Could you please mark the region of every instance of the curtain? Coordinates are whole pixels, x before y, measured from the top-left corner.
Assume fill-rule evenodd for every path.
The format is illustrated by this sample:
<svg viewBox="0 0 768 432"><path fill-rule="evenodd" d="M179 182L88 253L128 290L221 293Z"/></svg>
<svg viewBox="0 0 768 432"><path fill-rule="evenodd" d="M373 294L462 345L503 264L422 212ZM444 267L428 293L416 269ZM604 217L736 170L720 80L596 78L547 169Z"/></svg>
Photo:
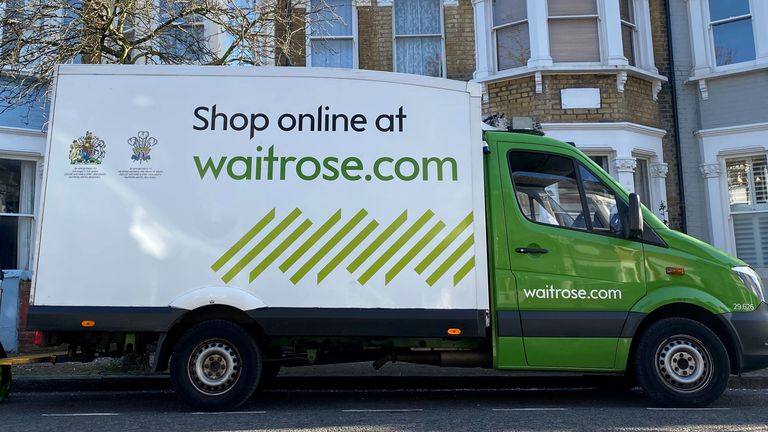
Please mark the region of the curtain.
<svg viewBox="0 0 768 432"><path fill-rule="evenodd" d="M36 162L22 161L21 166L19 212L21 214L34 214L35 184ZM30 269L30 253L32 245L32 230L34 219L28 216L20 216L18 219L18 226L17 249L18 253L17 264L17 268L22 269Z"/></svg>
<svg viewBox="0 0 768 432"><path fill-rule="evenodd" d="M320 67L352 68L354 64L353 56L354 44L352 23L353 19L353 9L352 0L311 0L310 33L311 66Z"/></svg>
<svg viewBox="0 0 768 432"><path fill-rule="evenodd" d="M418 74L438 77L442 76L442 66L443 62L442 43L441 14L440 0L395 0L394 4L395 24L395 44L397 72Z"/></svg>

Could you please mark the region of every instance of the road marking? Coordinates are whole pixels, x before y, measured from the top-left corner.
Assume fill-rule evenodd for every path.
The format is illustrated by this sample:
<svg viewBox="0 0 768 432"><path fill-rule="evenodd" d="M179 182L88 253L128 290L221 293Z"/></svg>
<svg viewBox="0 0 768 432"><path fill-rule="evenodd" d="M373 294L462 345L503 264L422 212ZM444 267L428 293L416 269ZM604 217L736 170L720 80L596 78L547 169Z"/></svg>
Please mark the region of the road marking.
<svg viewBox="0 0 768 432"><path fill-rule="evenodd" d="M41 416L46 417L74 417L95 416L118 416L121 414L115 413L65 413L61 414L53 413L48 414L41 414Z"/></svg>
<svg viewBox="0 0 768 432"><path fill-rule="evenodd" d="M265 411L236 411L234 412L194 412L190 414L195 415L232 415L253 414L264 414L267 412Z"/></svg>
<svg viewBox="0 0 768 432"><path fill-rule="evenodd" d="M672 408L650 407L646 410L661 411L707 411L705 410L714 411L718 411L729 410L732 408L722 407L712 407L706 408L708 407L700 408Z"/></svg>
<svg viewBox="0 0 768 432"><path fill-rule="evenodd" d="M342 410L342 412L352 413L375 412L422 412L424 409L349 409L347 410Z"/></svg>
<svg viewBox="0 0 768 432"><path fill-rule="evenodd" d="M568 408L493 408L492 411L568 411Z"/></svg>

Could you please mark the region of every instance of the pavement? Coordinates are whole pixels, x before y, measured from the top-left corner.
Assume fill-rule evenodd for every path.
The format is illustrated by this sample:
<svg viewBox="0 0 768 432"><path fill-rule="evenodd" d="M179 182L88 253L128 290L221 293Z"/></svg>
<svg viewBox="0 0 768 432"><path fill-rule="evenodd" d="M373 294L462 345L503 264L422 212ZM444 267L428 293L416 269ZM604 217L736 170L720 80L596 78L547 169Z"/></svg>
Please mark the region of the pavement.
<svg viewBox="0 0 768 432"><path fill-rule="evenodd" d="M621 387L621 380L615 376L556 373L509 372L475 368L441 368L432 366L401 363L385 365L382 369L376 370L368 363L349 363L345 364L283 368L272 386L276 388L301 390L350 389L490 389L559 388L598 388L615 389ZM147 391L172 389L168 374L150 374L126 364L120 360L98 359L91 363L32 364L13 367L13 392L111 391ZM729 387L733 389L768 389L768 368L730 378Z"/></svg>

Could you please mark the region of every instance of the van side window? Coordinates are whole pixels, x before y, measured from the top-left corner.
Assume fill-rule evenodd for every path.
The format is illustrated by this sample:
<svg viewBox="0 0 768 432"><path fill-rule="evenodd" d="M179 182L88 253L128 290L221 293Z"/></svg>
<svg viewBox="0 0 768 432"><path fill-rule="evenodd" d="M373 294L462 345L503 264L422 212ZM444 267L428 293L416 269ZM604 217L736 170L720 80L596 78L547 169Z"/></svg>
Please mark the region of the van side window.
<svg viewBox="0 0 768 432"><path fill-rule="evenodd" d="M523 213L529 220L540 223L570 228L587 230L587 225L584 216L582 198L578 184L576 169L572 159L556 155L541 153L511 152L509 156L510 168L518 203Z"/></svg>
<svg viewBox="0 0 768 432"><path fill-rule="evenodd" d="M585 193L590 221L593 230L603 232L612 233L618 233L622 232L622 227L615 193L598 179L593 173L583 166L579 164L579 171Z"/></svg>
<svg viewBox="0 0 768 432"><path fill-rule="evenodd" d="M509 153L509 162L515 193L519 206L524 216L533 222L612 235L621 235L623 231L619 207L627 205L618 200L613 190L603 183L596 175L583 165L568 157L544 153L514 151Z"/></svg>

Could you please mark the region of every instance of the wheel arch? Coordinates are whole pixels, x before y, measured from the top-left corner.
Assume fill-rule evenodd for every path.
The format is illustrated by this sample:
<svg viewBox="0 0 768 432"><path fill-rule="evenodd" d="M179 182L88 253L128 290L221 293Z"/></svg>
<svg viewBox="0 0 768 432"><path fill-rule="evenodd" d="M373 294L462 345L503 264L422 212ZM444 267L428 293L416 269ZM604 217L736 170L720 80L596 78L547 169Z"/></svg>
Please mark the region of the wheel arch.
<svg viewBox="0 0 768 432"><path fill-rule="evenodd" d="M159 340L153 368L155 372L168 370L169 361L178 341L185 332L197 324L208 321L217 320L223 320L230 321L239 325L245 329L257 342L266 338L266 334L258 323L242 310L232 306L220 304L213 304L190 310L177 320Z"/></svg>
<svg viewBox="0 0 768 432"><path fill-rule="evenodd" d="M690 303L679 302L664 305L659 307L646 315L635 329L628 355L626 371L632 372L635 353L640 338L651 325L663 319L676 317L681 318L687 318L699 322L714 332L723 343L728 354L732 374L737 374L741 367L741 355L738 338L731 326L719 315L711 312L703 307Z"/></svg>

